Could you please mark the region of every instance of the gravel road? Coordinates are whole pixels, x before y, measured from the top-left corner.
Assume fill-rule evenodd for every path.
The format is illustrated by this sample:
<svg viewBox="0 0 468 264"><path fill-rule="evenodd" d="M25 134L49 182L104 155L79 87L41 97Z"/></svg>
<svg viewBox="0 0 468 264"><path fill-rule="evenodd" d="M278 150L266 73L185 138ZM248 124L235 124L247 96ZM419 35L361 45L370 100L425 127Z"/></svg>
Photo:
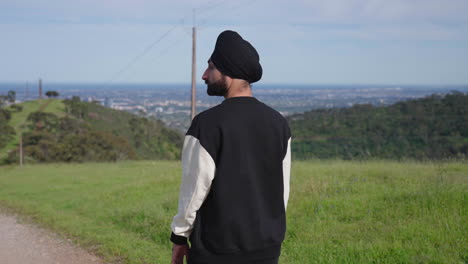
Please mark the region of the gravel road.
<svg viewBox="0 0 468 264"><path fill-rule="evenodd" d="M70 241L62 239L49 231L37 227L31 224L22 223L18 218L12 215L6 214L0 212L0 264L79 264L102 264L103 262L97 257L71 244Z"/></svg>

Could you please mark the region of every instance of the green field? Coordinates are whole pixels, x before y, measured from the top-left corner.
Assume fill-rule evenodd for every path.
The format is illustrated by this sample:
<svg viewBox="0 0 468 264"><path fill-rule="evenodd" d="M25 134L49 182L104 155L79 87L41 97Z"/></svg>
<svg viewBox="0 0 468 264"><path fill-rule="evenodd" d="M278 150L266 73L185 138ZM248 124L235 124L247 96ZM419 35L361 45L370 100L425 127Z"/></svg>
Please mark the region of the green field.
<svg viewBox="0 0 468 264"><path fill-rule="evenodd" d="M279 263L468 263L468 199L468 166L467 162L431 163L378 161L360 162L331 161L293 161L290 203L288 207L288 231ZM168 239L170 232L169 225L176 210L181 169L180 162L164 161L141 161L135 162L71 164L56 164L0 167L0 207L27 216L33 221L73 239L77 243L114 263L170 263L171 245Z"/></svg>

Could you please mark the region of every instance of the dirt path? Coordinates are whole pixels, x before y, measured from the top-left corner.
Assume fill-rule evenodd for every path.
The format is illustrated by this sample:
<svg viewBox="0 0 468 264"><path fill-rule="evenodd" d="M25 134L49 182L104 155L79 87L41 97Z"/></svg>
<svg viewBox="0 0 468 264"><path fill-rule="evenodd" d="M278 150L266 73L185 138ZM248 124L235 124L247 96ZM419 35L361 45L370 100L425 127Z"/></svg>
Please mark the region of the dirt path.
<svg viewBox="0 0 468 264"><path fill-rule="evenodd" d="M40 106L38 110L37 111L39 112L44 110L52 101L53 100L48 99L50 100L46 100L48 101L46 102Z"/></svg>
<svg viewBox="0 0 468 264"><path fill-rule="evenodd" d="M0 212L0 264L59 264L63 263L70 264L102 264L103 262L97 257L73 245L68 241L60 238L56 235L46 230L34 226L30 224L19 222L17 217Z"/></svg>

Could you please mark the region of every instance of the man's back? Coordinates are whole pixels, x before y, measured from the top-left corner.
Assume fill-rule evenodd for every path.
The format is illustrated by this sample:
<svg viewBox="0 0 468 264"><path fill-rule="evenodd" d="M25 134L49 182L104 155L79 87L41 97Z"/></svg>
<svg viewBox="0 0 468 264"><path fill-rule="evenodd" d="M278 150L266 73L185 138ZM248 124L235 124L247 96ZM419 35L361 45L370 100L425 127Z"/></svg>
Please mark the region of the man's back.
<svg viewBox="0 0 468 264"><path fill-rule="evenodd" d="M203 259L211 260L214 256L219 262L223 256L235 262L236 257L240 260L273 257L278 257L286 228L283 164L287 153L290 133L286 120L277 112L252 97L233 97L227 99L221 104L198 115L187 132L187 136L196 138L211 157L215 165L215 171L208 195L197 213L193 231L190 237L192 245L191 255Z"/></svg>
<svg viewBox="0 0 468 264"><path fill-rule="evenodd" d="M260 102L252 96L251 84L260 80L263 73L259 54L253 46L236 32L227 30L218 35L215 47L202 78L207 85L207 94L211 96L222 96L226 99L219 105L201 113L194 118L185 138L182 154L182 180L179 199L178 212L171 225L172 232L171 239L173 243L172 264L182 264L185 256L189 256L189 264L217 264L222 263L251 264L277 264L286 228L286 218L285 214L289 193L290 164L291 160L290 143L290 130L286 121L278 112ZM191 248L187 245L189 237Z"/></svg>

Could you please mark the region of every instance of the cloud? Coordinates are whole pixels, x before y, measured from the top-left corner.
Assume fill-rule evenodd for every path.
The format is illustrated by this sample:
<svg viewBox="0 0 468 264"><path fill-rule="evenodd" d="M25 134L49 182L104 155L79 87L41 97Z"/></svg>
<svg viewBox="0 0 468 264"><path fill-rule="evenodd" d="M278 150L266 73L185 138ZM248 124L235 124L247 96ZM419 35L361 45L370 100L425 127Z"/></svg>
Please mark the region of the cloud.
<svg viewBox="0 0 468 264"><path fill-rule="evenodd" d="M150 81L160 79L177 82L190 77L190 38L192 22L192 9L197 8L199 70L206 66L206 60L211 54L217 36L222 30L229 29L237 30L259 50L265 66L265 80L276 81L289 81L300 74L305 81L312 70L321 73L314 77L319 79L327 70L331 79L338 75L346 76L358 61L362 72L382 66L375 59L391 61L405 65L413 57L415 69L432 67L438 70L458 72L466 68L466 49L468 42L468 0L290 0L122 0L0 0L0 29L5 40L0 43L0 53L6 70L0 77L22 79L28 76L42 76L59 80L106 80L175 24L181 26L124 74L122 78ZM348 65L337 70L335 65ZM400 77L409 73L401 70ZM397 56L402 50L406 56ZM441 56L437 60L430 56Z"/></svg>
<svg viewBox="0 0 468 264"><path fill-rule="evenodd" d="M394 0L390 1L386 0L330 0L326 1L314 0L304 0L300 2L303 9L310 12L308 19L311 22L339 22L388 21L423 21L427 20L450 21L468 22L468 16L465 15L468 10L468 1L464 0ZM301 20L307 17L301 16Z"/></svg>
<svg viewBox="0 0 468 264"><path fill-rule="evenodd" d="M468 25L456 27L445 26L429 23L399 24L383 23L378 24L359 24L351 26L344 26L340 25L332 26L319 26L299 25L294 25L295 32L302 32L302 34L293 34L299 38L307 38L313 40L333 40L350 41L354 40L367 41L408 41L412 42L429 41L468 41Z"/></svg>
<svg viewBox="0 0 468 264"><path fill-rule="evenodd" d="M10 22L30 23L35 23L39 22L44 23L70 22L75 23L145 23L160 23L164 24L170 21L175 21L184 18L191 19L191 13L193 8L203 6L209 4L209 0L187 1L180 1L160 0L156 1L144 0L82 0L78 1L66 0L47 0L43 1L21 0L7 2L0 2L0 22L8 18Z"/></svg>
<svg viewBox="0 0 468 264"><path fill-rule="evenodd" d="M403 22L407 23L418 22L447 22L468 23L468 1L464 0L329 0L293 0L289 1L279 0L240 0L236 1L220 0L180 0L176 1L166 0L82 0L78 1L68 0L45 0L41 1L29 0L0 1L0 22L6 18L15 21L41 21L45 22L56 21L83 23L95 22L106 23L124 22L129 23L166 23L184 18L191 23L193 8L196 8L201 18L212 23L224 23L229 22L254 24L281 22L285 24L318 23L364 23Z"/></svg>

